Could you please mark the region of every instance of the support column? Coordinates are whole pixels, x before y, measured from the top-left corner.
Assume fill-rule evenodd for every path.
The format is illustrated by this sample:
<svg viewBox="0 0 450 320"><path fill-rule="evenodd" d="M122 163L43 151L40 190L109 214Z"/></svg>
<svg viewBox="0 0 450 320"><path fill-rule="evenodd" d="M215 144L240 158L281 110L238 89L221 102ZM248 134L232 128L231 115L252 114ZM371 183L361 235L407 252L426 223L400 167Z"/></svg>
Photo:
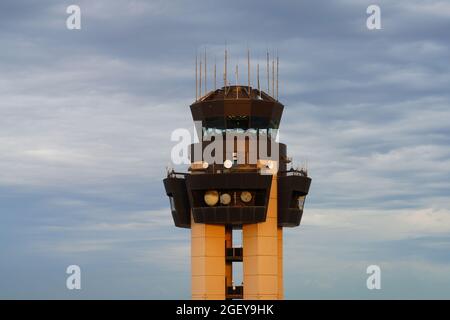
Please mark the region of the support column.
<svg viewBox="0 0 450 320"><path fill-rule="evenodd" d="M282 227L278 227L277 229L278 241L278 253L277 251L278 257L278 297L279 301L284 299L284 294L283 273L283 231Z"/></svg>
<svg viewBox="0 0 450 320"><path fill-rule="evenodd" d="M232 286L233 279L232 262L233 261L226 261L225 271L226 277L226 285L227 287ZM232 237L232 227L226 227L225 232L225 239L226 245L225 243L225 248L233 248Z"/></svg>
<svg viewBox="0 0 450 320"><path fill-rule="evenodd" d="M282 283L282 276L279 269L279 237L283 233L278 230L277 215L277 176L273 175L267 214L266 221L261 223L245 225L243 227L243 267L244 273L243 277L244 295L244 299L271 299L275 300L280 298L280 290L283 291L279 284Z"/></svg>
<svg viewBox="0 0 450 320"><path fill-rule="evenodd" d="M192 299L197 300L209 300L214 299L221 300L225 299L225 277L226 273L225 262L225 225L197 224L191 219L191 271Z"/></svg>

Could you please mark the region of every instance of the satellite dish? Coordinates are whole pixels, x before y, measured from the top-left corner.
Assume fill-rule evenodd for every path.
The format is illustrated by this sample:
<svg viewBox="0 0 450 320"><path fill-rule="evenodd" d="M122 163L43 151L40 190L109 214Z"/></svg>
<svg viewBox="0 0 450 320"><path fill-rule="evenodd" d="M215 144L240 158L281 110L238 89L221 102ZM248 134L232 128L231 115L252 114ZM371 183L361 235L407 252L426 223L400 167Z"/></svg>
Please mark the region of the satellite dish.
<svg viewBox="0 0 450 320"><path fill-rule="evenodd" d="M204 198L205 203L209 206L214 206L218 203L219 199L219 195L218 191L214 190L210 190L205 193Z"/></svg>
<svg viewBox="0 0 450 320"><path fill-rule="evenodd" d="M240 196L241 200L246 203L250 202L252 199L252 194L248 191L243 191Z"/></svg>
<svg viewBox="0 0 450 320"><path fill-rule="evenodd" d="M220 199L220 203L224 205L229 205L231 202L231 195L227 193L223 193L222 195L221 193Z"/></svg>
<svg viewBox="0 0 450 320"><path fill-rule="evenodd" d="M225 160L224 163L224 167L228 169L230 169L232 167L233 163L229 160Z"/></svg>

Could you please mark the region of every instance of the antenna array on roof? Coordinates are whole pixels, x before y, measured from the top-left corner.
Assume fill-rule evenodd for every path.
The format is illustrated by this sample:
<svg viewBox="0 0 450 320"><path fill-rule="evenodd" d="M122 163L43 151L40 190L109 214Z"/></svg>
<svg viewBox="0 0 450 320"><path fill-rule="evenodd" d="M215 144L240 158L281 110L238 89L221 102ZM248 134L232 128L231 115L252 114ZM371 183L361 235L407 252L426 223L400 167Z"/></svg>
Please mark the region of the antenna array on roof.
<svg viewBox="0 0 450 320"><path fill-rule="evenodd" d="M195 96L196 102L208 94L208 66L207 61L208 54L206 46L201 54L196 54L195 61ZM268 49L266 55L266 71L267 89L266 94L277 100L279 99L279 59L278 55L272 54L272 58ZM247 85L240 85L239 80L239 63L236 64L235 76L236 80L236 98L239 98L239 88L242 87L241 89L248 92L248 96L251 97L252 87L252 67L250 49L247 47ZM225 45L224 56L223 88L227 94L230 89L230 83L228 79L228 74L229 52L227 45ZM257 61L256 66L256 71L254 75L256 74L256 82L258 93L258 95L262 95L260 79L260 61ZM217 89L217 62L214 56L214 61L211 79L209 81L213 81L213 87L215 92ZM270 59L271 61L272 66L270 66Z"/></svg>

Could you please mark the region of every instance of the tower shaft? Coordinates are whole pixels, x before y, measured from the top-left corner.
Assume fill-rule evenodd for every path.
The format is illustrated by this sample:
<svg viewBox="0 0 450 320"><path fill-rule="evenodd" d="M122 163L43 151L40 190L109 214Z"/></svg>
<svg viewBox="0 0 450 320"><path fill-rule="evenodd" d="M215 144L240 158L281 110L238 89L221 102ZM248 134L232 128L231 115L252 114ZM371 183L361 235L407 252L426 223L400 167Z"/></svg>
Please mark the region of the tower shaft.
<svg viewBox="0 0 450 320"><path fill-rule="evenodd" d="M191 277L192 299L197 300L221 300L225 299L226 274L225 251L226 233L224 225L216 225L191 222Z"/></svg>
<svg viewBox="0 0 450 320"><path fill-rule="evenodd" d="M279 245L282 244L282 228L278 228L277 215L277 179L275 175L272 177L270 196L266 221L255 224L243 225L243 280L245 289L244 294L244 299L258 300L259 299L267 299L274 300L283 298L283 281L282 250Z"/></svg>

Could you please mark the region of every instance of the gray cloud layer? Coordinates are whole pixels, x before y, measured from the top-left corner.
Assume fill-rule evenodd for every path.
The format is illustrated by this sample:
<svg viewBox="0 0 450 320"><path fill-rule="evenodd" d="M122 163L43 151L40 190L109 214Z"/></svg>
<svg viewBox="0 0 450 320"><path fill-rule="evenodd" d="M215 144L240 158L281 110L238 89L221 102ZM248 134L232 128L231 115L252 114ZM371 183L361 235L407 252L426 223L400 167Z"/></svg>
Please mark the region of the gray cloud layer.
<svg viewBox="0 0 450 320"><path fill-rule="evenodd" d="M179 1L77 1L82 9L82 31L70 31L65 28L66 8L71 2L45 1L26 3L4 0L0 6L0 168L0 248L6 258L0 261L0 293L1 297L170 298L189 298L188 232L173 228L161 182L170 154L172 129L192 126L188 107L194 96L194 53L207 47L210 59L222 59L224 43L228 42L232 63L245 61L245 51L248 44L255 59L262 59L266 49L277 49L281 57L280 95L286 106L280 135L297 163L307 160L313 182L302 229L286 230L286 289L288 298L450 297L449 262L444 253L449 250L450 214L450 130L450 85L449 48L450 6L445 1L381 1L383 30L370 31L365 28L367 1L272 1L265 3L254 1L200 1L195 4ZM76 263L84 267L87 284L80 294L64 290L65 266ZM386 281L382 292L374 294L365 289L365 267L372 263L382 265ZM36 269L43 276L35 278Z"/></svg>

